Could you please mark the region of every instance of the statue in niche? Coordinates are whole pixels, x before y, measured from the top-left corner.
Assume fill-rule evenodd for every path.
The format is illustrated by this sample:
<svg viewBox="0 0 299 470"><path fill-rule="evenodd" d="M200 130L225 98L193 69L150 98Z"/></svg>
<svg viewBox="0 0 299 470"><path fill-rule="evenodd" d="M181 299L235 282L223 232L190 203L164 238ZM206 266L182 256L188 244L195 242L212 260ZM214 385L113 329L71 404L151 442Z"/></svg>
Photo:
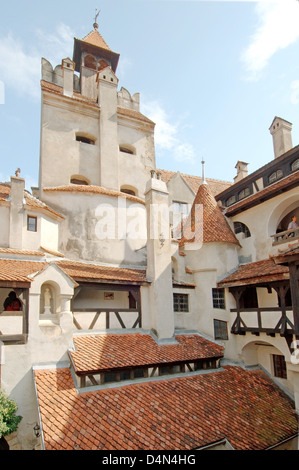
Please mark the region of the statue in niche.
<svg viewBox="0 0 299 470"><path fill-rule="evenodd" d="M46 288L44 294L44 314L51 314L51 293L49 288Z"/></svg>

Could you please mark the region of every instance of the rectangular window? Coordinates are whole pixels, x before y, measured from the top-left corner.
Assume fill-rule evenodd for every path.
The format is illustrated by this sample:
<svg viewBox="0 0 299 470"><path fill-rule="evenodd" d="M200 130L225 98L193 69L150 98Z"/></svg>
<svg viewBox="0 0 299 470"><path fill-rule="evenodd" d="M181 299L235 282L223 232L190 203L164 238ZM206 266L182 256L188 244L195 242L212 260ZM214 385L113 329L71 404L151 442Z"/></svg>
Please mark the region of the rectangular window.
<svg viewBox="0 0 299 470"><path fill-rule="evenodd" d="M27 231L36 232L37 232L37 217L32 216L28 216L27 219Z"/></svg>
<svg viewBox="0 0 299 470"><path fill-rule="evenodd" d="M189 312L189 301L188 294L175 294L177 293L173 294L174 312Z"/></svg>
<svg viewBox="0 0 299 470"><path fill-rule="evenodd" d="M287 375L286 364L284 356L280 355L273 355L274 377L282 378L287 379Z"/></svg>
<svg viewBox="0 0 299 470"><path fill-rule="evenodd" d="M219 339L224 340L228 340L228 335L227 322L219 320L214 319L214 334L215 340Z"/></svg>
<svg viewBox="0 0 299 470"><path fill-rule="evenodd" d="M224 289L219 289L213 288L212 290L213 304L213 308L216 308L225 309L225 298Z"/></svg>

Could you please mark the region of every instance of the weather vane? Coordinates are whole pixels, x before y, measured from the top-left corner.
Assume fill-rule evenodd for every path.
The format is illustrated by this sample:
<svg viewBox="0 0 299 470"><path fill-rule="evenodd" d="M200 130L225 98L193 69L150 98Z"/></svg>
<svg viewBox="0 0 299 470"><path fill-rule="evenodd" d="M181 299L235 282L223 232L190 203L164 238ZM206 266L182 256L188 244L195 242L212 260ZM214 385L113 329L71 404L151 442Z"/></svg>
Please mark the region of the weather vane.
<svg viewBox="0 0 299 470"><path fill-rule="evenodd" d="M99 12L96 8L95 22L94 25L93 25L95 29L98 29L98 24L97 20L100 13L100 9Z"/></svg>

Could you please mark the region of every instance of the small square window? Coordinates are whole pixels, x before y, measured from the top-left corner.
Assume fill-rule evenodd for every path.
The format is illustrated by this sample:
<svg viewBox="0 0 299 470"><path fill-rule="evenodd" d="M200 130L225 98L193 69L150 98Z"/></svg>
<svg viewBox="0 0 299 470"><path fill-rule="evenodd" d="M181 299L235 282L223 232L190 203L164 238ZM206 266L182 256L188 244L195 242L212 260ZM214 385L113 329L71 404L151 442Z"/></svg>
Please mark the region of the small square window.
<svg viewBox="0 0 299 470"><path fill-rule="evenodd" d="M227 322L219 320L214 319L214 334L215 340L221 339L222 340L228 340L228 335Z"/></svg>
<svg viewBox="0 0 299 470"><path fill-rule="evenodd" d="M225 298L224 289L215 289L217 288L213 289L212 290L213 304L213 308L216 308L225 309Z"/></svg>
<svg viewBox="0 0 299 470"><path fill-rule="evenodd" d="M280 355L273 355L273 362L274 372L274 376L280 378L287 379L287 375L286 364L284 356Z"/></svg>
<svg viewBox="0 0 299 470"><path fill-rule="evenodd" d="M189 312L189 301L188 294L175 294L177 293L173 294L174 312Z"/></svg>
<svg viewBox="0 0 299 470"><path fill-rule="evenodd" d="M37 217L32 216L28 216L27 219L27 231L36 232L37 232Z"/></svg>

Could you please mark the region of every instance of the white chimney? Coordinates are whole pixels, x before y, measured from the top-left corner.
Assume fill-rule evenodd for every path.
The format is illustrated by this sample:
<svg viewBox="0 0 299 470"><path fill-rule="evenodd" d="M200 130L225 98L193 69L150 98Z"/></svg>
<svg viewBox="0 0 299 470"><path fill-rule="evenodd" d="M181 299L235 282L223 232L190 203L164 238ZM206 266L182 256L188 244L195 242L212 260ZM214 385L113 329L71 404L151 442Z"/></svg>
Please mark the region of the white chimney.
<svg viewBox="0 0 299 470"><path fill-rule="evenodd" d="M248 176L248 163L240 161L238 161L235 167L237 170L237 175L234 179L235 184L236 183L241 180L247 176Z"/></svg>
<svg viewBox="0 0 299 470"><path fill-rule="evenodd" d="M171 245L169 219L169 195L166 184L161 180L160 175L153 171L151 171L152 177L147 184L145 194L145 201L147 213L147 228L148 232L147 249L147 277L151 282L149 290L149 304L150 326L159 340L174 341L174 335L173 295L172 280Z"/></svg>
<svg viewBox="0 0 299 470"><path fill-rule="evenodd" d="M277 117L275 117L269 129L271 134L273 138L274 156L277 158L285 153L289 150L293 148L292 139L292 124L284 119Z"/></svg>

